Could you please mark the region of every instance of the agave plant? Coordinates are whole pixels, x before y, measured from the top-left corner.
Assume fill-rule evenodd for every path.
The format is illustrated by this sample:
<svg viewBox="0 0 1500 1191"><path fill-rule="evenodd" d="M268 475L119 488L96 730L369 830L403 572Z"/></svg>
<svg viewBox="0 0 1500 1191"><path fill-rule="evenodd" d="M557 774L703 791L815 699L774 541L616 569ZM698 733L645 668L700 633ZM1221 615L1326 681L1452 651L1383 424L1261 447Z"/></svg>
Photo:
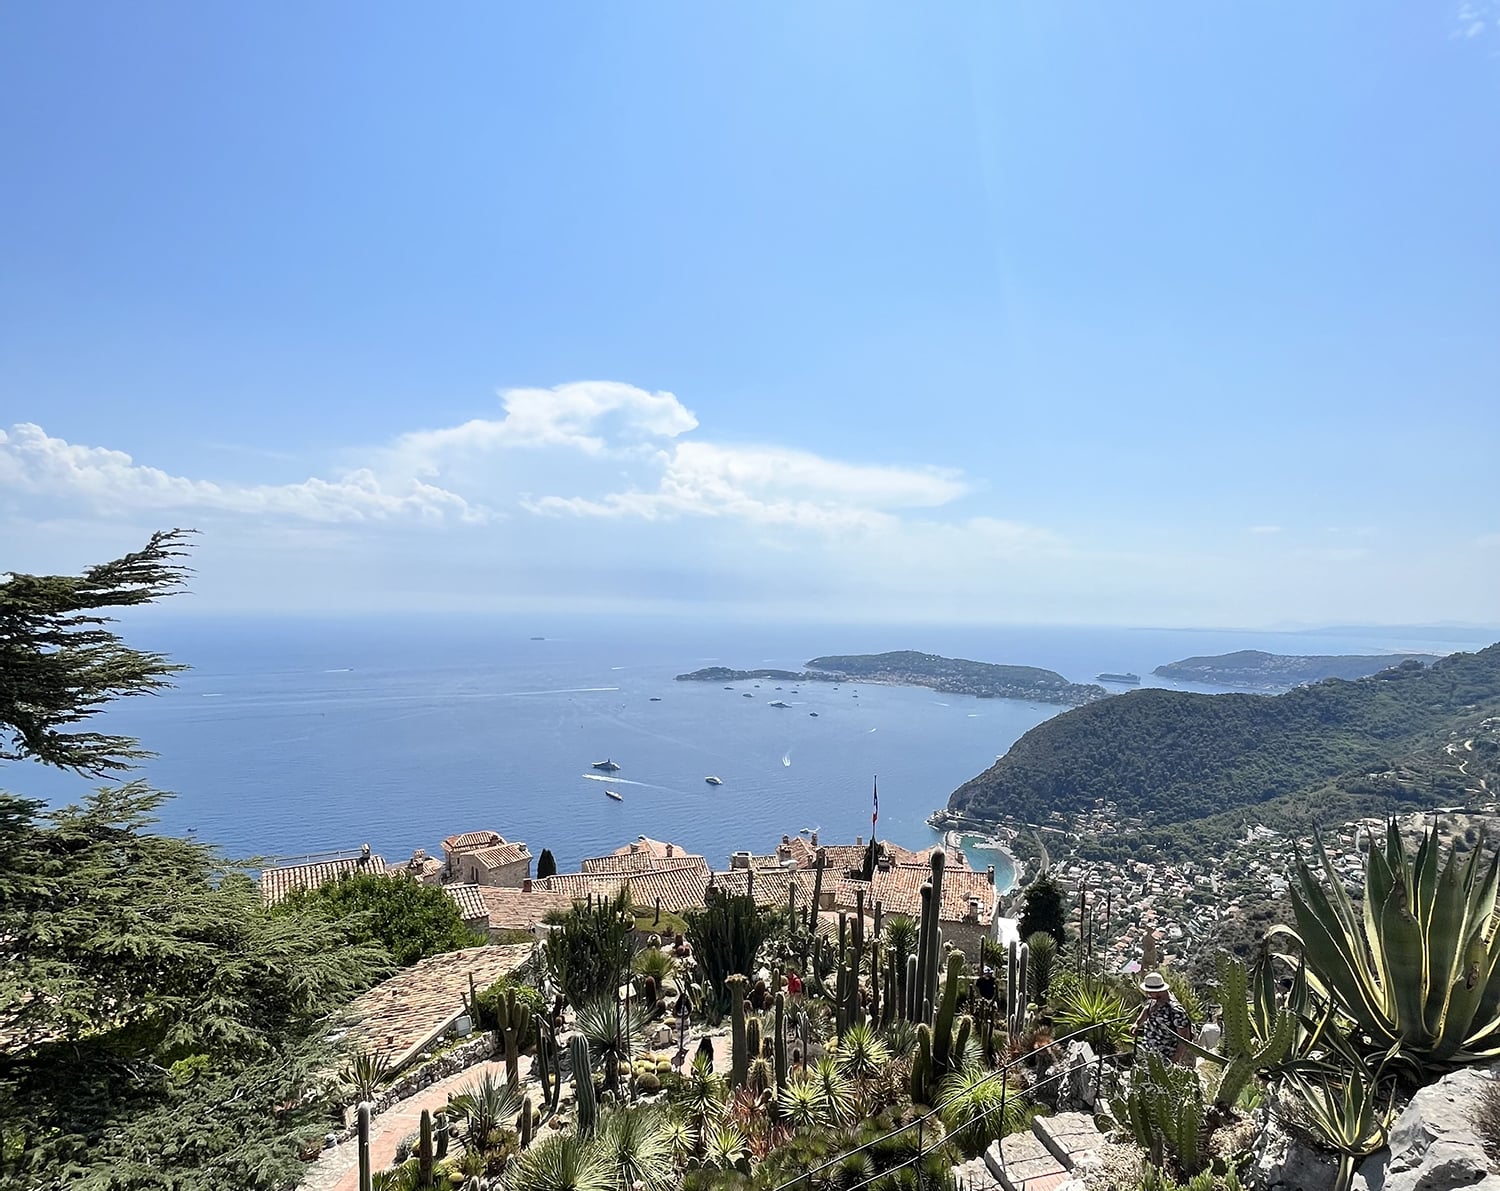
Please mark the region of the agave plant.
<svg viewBox="0 0 1500 1191"><path fill-rule="evenodd" d="M609 1153L591 1138L586 1140L573 1132L556 1134L532 1145L507 1167L504 1184L513 1191L617 1191L617 1173L611 1166Z"/></svg>
<svg viewBox="0 0 1500 1191"><path fill-rule="evenodd" d="M809 1071L812 1082L816 1084L823 1096L826 1118L831 1125L840 1126L851 1124L857 1117L857 1098L854 1086L840 1068L834 1055L824 1054Z"/></svg>
<svg viewBox="0 0 1500 1191"><path fill-rule="evenodd" d="M1117 1050L1129 1035L1130 1015L1119 992L1100 981L1088 978L1066 988L1059 999L1056 1020L1057 1029L1063 1036L1082 1032L1082 1037L1101 1053L1111 1053Z"/></svg>
<svg viewBox="0 0 1500 1191"><path fill-rule="evenodd" d="M970 1063L942 1079L937 1107L940 1117L955 1142L967 1157L978 1156L993 1141L1025 1125L1034 1111L1016 1085L979 1063Z"/></svg>
<svg viewBox="0 0 1500 1191"><path fill-rule="evenodd" d="M779 1098L779 1105L783 1120L795 1129L814 1128L827 1121L827 1102L820 1084L805 1076L790 1080L783 1089Z"/></svg>
<svg viewBox="0 0 1500 1191"><path fill-rule="evenodd" d="M710 1070L706 1059L698 1058L694 1062L675 1097L678 1110L692 1131L696 1146L703 1147L711 1130L723 1119L728 1093L728 1085L724 1078Z"/></svg>
<svg viewBox="0 0 1500 1191"><path fill-rule="evenodd" d="M479 1079L467 1085L461 1093L450 1097L447 1108L449 1116L464 1121L467 1144L481 1152L487 1148L494 1133L519 1114L522 1104L520 1092L507 1081L488 1072Z"/></svg>
<svg viewBox="0 0 1500 1191"><path fill-rule="evenodd" d="M868 1022L859 1022L848 1027L842 1039L838 1041L833 1052L834 1059L840 1072L853 1080L862 1080L882 1072L891 1061L891 1051Z"/></svg>
<svg viewBox="0 0 1500 1191"><path fill-rule="evenodd" d="M742 1168L749 1162L749 1151L746 1138L737 1126L728 1123L718 1125L710 1130L705 1141L705 1160L708 1165L721 1169Z"/></svg>
<svg viewBox="0 0 1500 1191"><path fill-rule="evenodd" d="M1386 1145L1391 1112L1380 1103L1378 1073L1372 1073L1364 1063L1356 1061L1350 1064L1340 1079L1330 1077L1311 1079L1300 1073L1293 1073L1286 1081L1287 1088L1295 1093L1298 1102L1314 1132L1341 1155L1333 1191L1348 1191L1358 1161Z"/></svg>
<svg viewBox="0 0 1500 1191"><path fill-rule="evenodd" d="M355 1052L340 1073L340 1081L353 1095L356 1103L374 1101L376 1089L385 1079L389 1071L389 1058L383 1051L362 1049Z"/></svg>
<svg viewBox="0 0 1500 1191"><path fill-rule="evenodd" d="M1298 856L1292 897L1296 928L1276 927L1273 933L1291 936L1302 945L1311 983L1366 1035L1377 1052L1393 1048L1402 1058L1422 1068L1500 1058L1500 935L1492 922L1500 880L1500 852L1481 873L1481 846L1461 857L1454 848L1440 872L1436 831L1426 832L1414 855L1409 857L1394 820L1389 823L1384 848L1373 838L1367 853L1363 910L1356 910L1320 839L1316 846L1328 888Z"/></svg>
<svg viewBox="0 0 1500 1191"><path fill-rule="evenodd" d="M596 1131L594 1145L607 1155L610 1168L620 1176L620 1185L624 1188L640 1187L647 1191L664 1191L675 1182L673 1139L667 1119L657 1109L616 1109L602 1116Z"/></svg>

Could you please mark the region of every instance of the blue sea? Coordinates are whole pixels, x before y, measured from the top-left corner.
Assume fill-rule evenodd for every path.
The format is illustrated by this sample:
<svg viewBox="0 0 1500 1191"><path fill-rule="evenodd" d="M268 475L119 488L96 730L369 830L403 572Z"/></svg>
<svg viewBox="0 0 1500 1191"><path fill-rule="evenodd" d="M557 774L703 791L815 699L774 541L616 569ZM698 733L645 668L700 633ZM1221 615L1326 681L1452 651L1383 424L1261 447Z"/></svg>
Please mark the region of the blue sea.
<svg viewBox="0 0 1500 1191"><path fill-rule="evenodd" d="M444 835L483 827L554 852L562 871L642 835L673 841L723 867L734 850L770 851L783 835L817 828L826 842L870 834L873 785L879 783L879 835L906 846L923 847L937 838L923 820L959 785L987 767L1025 731L1065 709L1053 705L958 696L892 685L804 683L676 683L675 674L711 665L797 669L816 655L915 649L978 660L1045 667L1084 683L1102 671L1135 671L1151 686L1153 666L1185 657L1251 647L1282 653L1449 652L1487 644L1484 634L1361 630L1282 634L1151 629L734 624L648 620L475 619L210 619L150 609L128 619L127 639L192 666L166 694L123 701L103 717L106 728L136 736L157 754L139 775L176 795L162 811L161 829L218 844L233 858L288 856L368 844L395 863L420 846L435 854ZM92 784L27 762L0 770L6 788L57 803L76 799ZM997 863L999 881L1010 880L1004 858L980 852L973 864ZM605 757L621 765L611 776L590 767Z"/></svg>

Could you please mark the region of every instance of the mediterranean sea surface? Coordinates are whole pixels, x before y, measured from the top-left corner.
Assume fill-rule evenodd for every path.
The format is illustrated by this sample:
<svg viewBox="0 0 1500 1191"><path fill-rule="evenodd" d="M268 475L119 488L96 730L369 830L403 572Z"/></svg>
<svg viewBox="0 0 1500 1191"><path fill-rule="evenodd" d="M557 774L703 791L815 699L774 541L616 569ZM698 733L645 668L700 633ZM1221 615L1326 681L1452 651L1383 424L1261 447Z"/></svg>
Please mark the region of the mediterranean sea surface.
<svg viewBox="0 0 1500 1191"><path fill-rule="evenodd" d="M937 838L923 821L956 787L988 766L1025 731L1064 709L1055 705L957 696L914 687L808 684L675 682L674 675L706 666L799 668L814 655L907 649L1057 670L1072 681L1091 682L1099 672L1133 671L1153 686L1152 667L1191 655L1254 648L1283 653L1449 652L1485 645L1483 635L1348 630L1328 634L1062 628L734 624L550 619L209 619L153 610L130 617L123 630L132 644L165 652L191 667L169 693L123 701L101 718L106 729L134 735L159 755L143 764L139 776L177 795L163 809L160 829L215 843L236 858L287 856L368 844L393 864L455 832L484 828L554 853L562 871L643 835L675 842L725 868L733 850L771 851L782 835L817 828L826 842L870 836L873 782L879 775L879 836L916 848ZM0 785L56 803L77 799L92 783L26 762L0 768ZM979 851L971 864L997 863L997 880L1011 880L1005 857ZM602 775L590 763L609 757L621 768Z"/></svg>

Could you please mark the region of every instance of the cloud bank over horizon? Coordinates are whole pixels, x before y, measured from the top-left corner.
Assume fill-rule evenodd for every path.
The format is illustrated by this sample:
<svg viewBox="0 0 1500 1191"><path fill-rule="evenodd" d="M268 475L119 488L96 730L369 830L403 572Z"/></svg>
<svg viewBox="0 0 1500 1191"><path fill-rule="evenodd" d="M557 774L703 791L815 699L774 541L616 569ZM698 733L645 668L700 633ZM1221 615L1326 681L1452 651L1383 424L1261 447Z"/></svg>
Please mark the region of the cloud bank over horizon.
<svg viewBox="0 0 1500 1191"><path fill-rule="evenodd" d="M386 442L342 447L313 475L281 482L178 473L108 446L70 442L29 421L0 431L0 524L11 549L3 563L18 570L73 569L135 546L138 535L173 522L203 529L195 591L202 610L328 611L557 609L647 611L689 606L743 614L921 621L1236 624L1336 621L1407 622L1494 618L1491 594L1500 584L1500 538L1489 525L1442 542L1359 529L1284 524L1226 525L1216 534L1192 537L1143 521L1124 534L1083 525L1036 524L1016 515L998 481L931 461L842 459L789 443L723 441L676 395L615 381L502 390L497 415L401 432ZM216 453L204 451L196 459L208 473Z"/></svg>

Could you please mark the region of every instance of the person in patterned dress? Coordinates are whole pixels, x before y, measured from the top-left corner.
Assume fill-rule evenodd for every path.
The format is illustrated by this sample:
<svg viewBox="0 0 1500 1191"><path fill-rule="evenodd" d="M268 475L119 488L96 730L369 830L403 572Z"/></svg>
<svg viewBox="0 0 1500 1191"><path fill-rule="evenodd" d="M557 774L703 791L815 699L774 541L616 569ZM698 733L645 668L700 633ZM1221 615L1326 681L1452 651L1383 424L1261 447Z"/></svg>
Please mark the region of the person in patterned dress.
<svg viewBox="0 0 1500 1191"><path fill-rule="evenodd" d="M1158 973L1152 972L1141 981L1140 988L1146 999L1133 1028L1138 1056L1154 1052L1165 1062L1179 1064L1187 1058L1187 1042L1190 1037L1191 1025L1188 1014L1172 993L1164 978Z"/></svg>

